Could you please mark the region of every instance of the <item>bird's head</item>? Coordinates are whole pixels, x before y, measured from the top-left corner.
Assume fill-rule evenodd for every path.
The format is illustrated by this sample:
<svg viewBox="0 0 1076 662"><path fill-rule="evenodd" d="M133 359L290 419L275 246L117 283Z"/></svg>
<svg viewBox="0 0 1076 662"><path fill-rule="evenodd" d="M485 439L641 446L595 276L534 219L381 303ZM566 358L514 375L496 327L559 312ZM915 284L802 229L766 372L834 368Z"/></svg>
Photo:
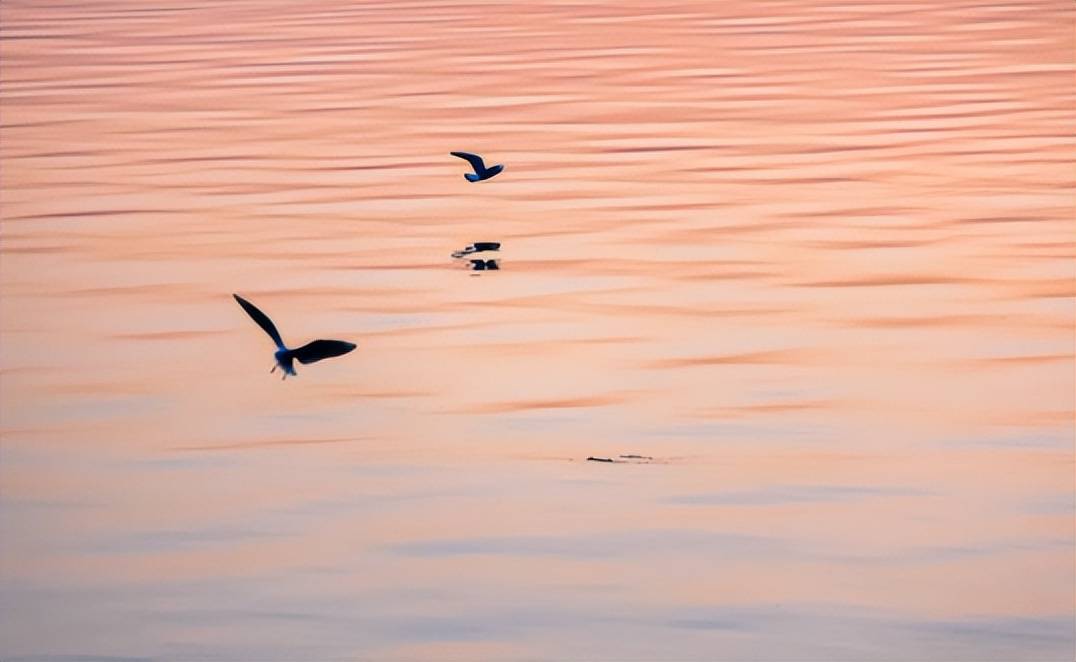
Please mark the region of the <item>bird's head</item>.
<svg viewBox="0 0 1076 662"><path fill-rule="evenodd" d="M297 376L297 373L294 368L293 357L290 350L282 349L275 352L274 357L277 366L282 370L284 377L289 376Z"/></svg>

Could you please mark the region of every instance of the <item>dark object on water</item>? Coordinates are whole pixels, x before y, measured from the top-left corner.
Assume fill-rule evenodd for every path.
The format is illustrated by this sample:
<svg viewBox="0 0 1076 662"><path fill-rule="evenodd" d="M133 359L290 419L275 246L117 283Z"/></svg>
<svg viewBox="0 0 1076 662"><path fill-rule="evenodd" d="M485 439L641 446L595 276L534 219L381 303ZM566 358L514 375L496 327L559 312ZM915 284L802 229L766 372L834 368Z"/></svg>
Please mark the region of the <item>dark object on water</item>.
<svg viewBox="0 0 1076 662"><path fill-rule="evenodd" d="M602 458L590 456L586 458L588 462L589 461L600 462L610 463L614 463L615 460L608 458Z"/></svg>
<svg viewBox="0 0 1076 662"><path fill-rule="evenodd" d="M274 355L275 363L271 373L279 367L283 373L282 379L289 375L297 376L292 361L297 360L304 365L348 353L356 348L355 344L348 342L336 340L316 340L296 349L288 349L284 344L278 331L271 319L255 306L238 295L233 293L234 298L247 313L270 337L277 346L277 350Z"/></svg>
<svg viewBox="0 0 1076 662"><path fill-rule="evenodd" d="M468 173L464 175L466 180L472 183L492 178L503 170L504 166L499 164L487 168L484 163L482 157L471 153L454 151L449 154L468 161L474 169L474 173Z"/></svg>
<svg viewBox="0 0 1076 662"><path fill-rule="evenodd" d="M473 253L488 251L499 251L501 246L500 242L476 242L461 250L453 252L451 255L455 258L460 258Z"/></svg>
<svg viewBox="0 0 1076 662"><path fill-rule="evenodd" d="M474 260L470 260L472 266L472 270L476 271L489 270L499 270L499 266L496 260L485 260L478 259Z"/></svg>
<svg viewBox="0 0 1076 662"><path fill-rule="evenodd" d="M628 454L624 455L619 455L620 458L625 459L638 459L653 460L654 458L650 456L645 456L634 454Z"/></svg>

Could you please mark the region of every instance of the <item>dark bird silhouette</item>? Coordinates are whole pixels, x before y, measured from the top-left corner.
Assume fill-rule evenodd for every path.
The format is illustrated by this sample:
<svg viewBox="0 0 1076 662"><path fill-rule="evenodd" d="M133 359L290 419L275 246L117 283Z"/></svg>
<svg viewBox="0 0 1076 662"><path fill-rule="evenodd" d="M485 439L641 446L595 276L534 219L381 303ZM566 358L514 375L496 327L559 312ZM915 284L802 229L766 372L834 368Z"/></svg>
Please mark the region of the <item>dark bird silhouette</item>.
<svg viewBox="0 0 1076 662"><path fill-rule="evenodd" d="M488 168L485 165L482 157L471 153L454 151L449 154L468 161L473 168L475 173L465 173L465 179L470 182L476 182L492 178L503 170L504 166L499 164Z"/></svg>
<svg viewBox="0 0 1076 662"><path fill-rule="evenodd" d="M499 251L501 246L500 242L475 242L461 250L455 251L450 255L455 258L459 258L476 252L493 251Z"/></svg>
<svg viewBox="0 0 1076 662"><path fill-rule="evenodd" d="M290 349L285 346L278 331L271 319L255 306L238 295L233 293L234 298L245 311L270 337L277 346L277 350L274 355L275 363L271 373L279 367L283 373L282 380L289 375L293 376L297 375L292 362L296 360L305 365L329 358L345 354L356 348L355 344L348 342L336 340L316 340L296 349Z"/></svg>

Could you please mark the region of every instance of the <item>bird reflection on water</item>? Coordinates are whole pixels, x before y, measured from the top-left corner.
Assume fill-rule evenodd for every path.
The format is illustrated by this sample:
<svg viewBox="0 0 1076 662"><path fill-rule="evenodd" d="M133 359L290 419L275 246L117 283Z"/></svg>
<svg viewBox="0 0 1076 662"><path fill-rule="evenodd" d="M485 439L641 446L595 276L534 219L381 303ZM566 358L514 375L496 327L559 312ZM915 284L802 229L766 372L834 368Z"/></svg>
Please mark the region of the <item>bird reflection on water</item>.
<svg viewBox="0 0 1076 662"><path fill-rule="evenodd" d="M497 260L492 259L488 260L475 259L470 261L472 271L476 271L499 270L500 268Z"/></svg>

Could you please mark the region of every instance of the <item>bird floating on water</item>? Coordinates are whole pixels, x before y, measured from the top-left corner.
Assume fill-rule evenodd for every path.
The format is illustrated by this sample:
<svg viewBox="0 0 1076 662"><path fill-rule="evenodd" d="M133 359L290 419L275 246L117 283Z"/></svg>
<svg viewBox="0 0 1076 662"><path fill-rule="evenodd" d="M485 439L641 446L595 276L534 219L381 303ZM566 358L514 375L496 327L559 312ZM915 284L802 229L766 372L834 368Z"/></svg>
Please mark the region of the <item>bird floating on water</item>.
<svg viewBox="0 0 1076 662"><path fill-rule="evenodd" d="M454 151L449 154L465 160L469 162L474 169L475 173L466 173L464 176L466 180L472 183L492 178L503 170L504 166L500 164L492 166L487 168L481 156L471 153Z"/></svg>
<svg viewBox="0 0 1076 662"><path fill-rule="evenodd" d="M460 258L473 253L488 251L499 251L501 246L500 242L475 242L461 250L455 251L451 254L453 258Z"/></svg>
<svg viewBox="0 0 1076 662"><path fill-rule="evenodd" d="M277 346L277 350L274 355L275 363L271 373L280 368L283 374L281 379L285 379L288 375L297 376L292 361L297 360L304 365L348 353L356 348L356 344L338 340L315 340L296 349L290 349L285 346L277 329L268 316L255 306L238 295L233 293L234 298L247 313L270 337Z"/></svg>

